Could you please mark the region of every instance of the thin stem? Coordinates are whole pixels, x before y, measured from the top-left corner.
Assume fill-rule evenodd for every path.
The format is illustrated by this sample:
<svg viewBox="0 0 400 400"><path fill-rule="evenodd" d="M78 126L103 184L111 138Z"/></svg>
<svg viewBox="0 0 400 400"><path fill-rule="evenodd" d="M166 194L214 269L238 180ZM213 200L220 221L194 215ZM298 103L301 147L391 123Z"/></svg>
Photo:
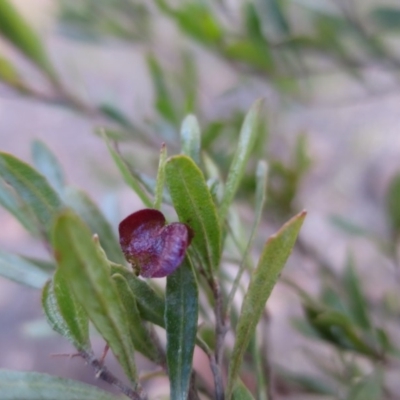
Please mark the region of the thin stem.
<svg viewBox="0 0 400 400"><path fill-rule="evenodd" d="M147 400L147 396L142 388L140 384L138 384L135 390L127 386L122 382L115 376L103 365L100 362L91 352L82 351L78 354L96 371L96 377L104 381L117 388L125 395L132 400Z"/></svg>

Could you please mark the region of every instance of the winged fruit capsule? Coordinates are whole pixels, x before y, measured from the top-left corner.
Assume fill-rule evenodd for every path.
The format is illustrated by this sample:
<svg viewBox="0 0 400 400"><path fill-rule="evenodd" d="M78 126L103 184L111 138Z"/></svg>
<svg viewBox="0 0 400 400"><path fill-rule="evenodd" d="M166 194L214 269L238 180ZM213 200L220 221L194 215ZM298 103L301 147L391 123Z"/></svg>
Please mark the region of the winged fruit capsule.
<svg viewBox="0 0 400 400"><path fill-rule="evenodd" d="M125 218L119 225L120 244L126 259L133 267L137 274L147 278L165 277L173 273L182 263L186 254L186 251L194 235L193 231L188 225L178 222L167 224L164 215L159 211L155 209L144 209L131 214Z"/></svg>

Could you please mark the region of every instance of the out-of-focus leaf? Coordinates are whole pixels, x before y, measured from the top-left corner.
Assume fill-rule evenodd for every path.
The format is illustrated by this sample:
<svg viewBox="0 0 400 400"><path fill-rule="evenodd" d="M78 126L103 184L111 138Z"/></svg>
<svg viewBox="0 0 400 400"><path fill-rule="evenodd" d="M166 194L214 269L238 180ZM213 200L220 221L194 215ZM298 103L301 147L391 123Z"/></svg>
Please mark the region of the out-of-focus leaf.
<svg viewBox="0 0 400 400"><path fill-rule="evenodd" d="M107 145L109 151L124 180L127 185L136 193L146 207L152 207L152 202L139 183L135 177L134 177L123 159L111 145L106 137L103 134L103 137Z"/></svg>
<svg viewBox="0 0 400 400"><path fill-rule="evenodd" d="M245 3L245 17L246 29L248 33L249 38L253 41L261 43L266 44L265 38L264 38L262 30L260 18L258 13L253 2Z"/></svg>
<svg viewBox="0 0 400 400"><path fill-rule="evenodd" d="M386 31L400 31L400 8L398 7L382 6L378 6L371 11L370 16L372 20L377 26L380 29Z"/></svg>
<svg viewBox="0 0 400 400"><path fill-rule="evenodd" d="M383 393L382 384L382 372L378 370L369 375L364 377L353 385L350 389L347 395L346 400L380 400L385 397Z"/></svg>
<svg viewBox="0 0 400 400"><path fill-rule="evenodd" d="M61 195L65 184L65 179L63 171L61 166L58 161L58 160L45 143L36 139L32 144L31 151L34 164L35 168L44 176L56 191Z"/></svg>
<svg viewBox="0 0 400 400"><path fill-rule="evenodd" d="M279 371L278 375L282 376L284 380L290 384L293 384L297 386L310 393L331 396L337 396L337 390L326 383L319 377L317 378L310 376L302 374L297 374L286 371Z"/></svg>
<svg viewBox="0 0 400 400"><path fill-rule="evenodd" d="M62 208L62 204L60 199L55 191L51 187L46 179L34 169L26 163L11 155L6 153L0 153L0 173L4 180L11 185L19 196L29 208L42 225L46 234L49 232L53 218Z"/></svg>
<svg viewBox="0 0 400 400"><path fill-rule="evenodd" d="M18 89L21 88L21 80L20 76L18 72L12 63L4 57L0 56L0 80L5 82L10 85Z"/></svg>
<svg viewBox="0 0 400 400"><path fill-rule="evenodd" d="M165 302L147 283L136 276L125 267L111 263L111 274L120 274L125 278L136 300L141 317L145 320L153 323L161 327L165 326L164 316L165 310Z"/></svg>
<svg viewBox="0 0 400 400"><path fill-rule="evenodd" d="M175 21L182 31L196 40L207 45L217 45L222 40L223 32L218 22L207 7L206 3L195 2L183 4L180 9L175 10L168 6L166 0L157 0L156 2L162 11L175 20Z"/></svg>
<svg viewBox="0 0 400 400"><path fill-rule="evenodd" d="M178 114L173 105L175 102L167 86L162 68L161 66L155 57L150 54L147 58L147 62L152 79L154 88L156 93L155 107L162 116L169 122L174 125L178 124L179 118Z"/></svg>
<svg viewBox="0 0 400 400"><path fill-rule="evenodd" d="M109 393L96 387L85 384L75 380L65 379L41 373L20 371L0 370L0 390L2 400L78 400L122 400L121 396L116 396Z"/></svg>
<svg viewBox="0 0 400 400"><path fill-rule="evenodd" d="M38 289L42 288L45 283L49 278L50 274L23 257L10 253L0 251L0 275L19 283Z"/></svg>
<svg viewBox="0 0 400 400"><path fill-rule="evenodd" d="M349 255L343 279L344 288L346 293L348 297L348 304L352 315L352 319L357 322L360 327L369 331L373 330L372 329L372 322L370 318L368 305L367 300L364 295L361 284L359 278L356 273L354 261L353 257Z"/></svg>
<svg viewBox="0 0 400 400"><path fill-rule="evenodd" d="M48 57L40 39L37 35L8 0L0 0L0 34L9 41L53 80L55 80L55 72Z"/></svg>
<svg viewBox="0 0 400 400"><path fill-rule="evenodd" d="M268 47L267 48L267 44L262 45L255 43L243 40L239 40L229 44L225 46L224 51L224 55L228 58L234 61L243 62L249 64L258 69L269 72L273 70L273 60Z"/></svg>
<svg viewBox="0 0 400 400"><path fill-rule="evenodd" d="M61 271L57 270L52 280L47 282L42 294L42 306L50 326L57 332L63 336L73 344L78 351L90 351L91 347L89 337L88 320L87 315L80 304L76 300L66 281L62 276Z"/></svg>
<svg viewBox="0 0 400 400"><path fill-rule="evenodd" d="M55 262L51 261L45 260L32 257L22 256L21 256L23 259L36 266L42 270L46 272L53 272L56 268Z"/></svg>
<svg viewBox="0 0 400 400"><path fill-rule="evenodd" d="M232 399L235 400L253 400L254 398L250 392L240 379L237 379L236 383L235 383L232 395Z"/></svg>
<svg viewBox="0 0 400 400"><path fill-rule="evenodd" d="M363 237L370 235L370 232L366 229L360 226L355 224L349 220L338 215L332 215L329 217L329 221L336 227L349 234L353 236L365 236Z"/></svg>
<svg viewBox="0 0 400 400"><path fill-rule="evenodd" d="M183 80L183 85L182 90L184 91L185 101L185 112L190 113L194 113L197 107L198 85L198 80L197 64L196 60L192 54L185 52L182 56L183 72L182 70Z"/></svg>
<svg viewBox="0 0 400 400"><path fill-rule="evenodd" d="M170 385L171 400L186 400L188 395L190 381L192 369L192 362L197 330L198 312L198 291L196 279L192 266L187 259L172 275L167 277L165 321L167 336L167 360Z"/></svg>
<svg viewBox="0 0 400 400"><path fill-rule="evenodd" d="M256 0L256 6L260 13L263 23L265 29L267 33L270 33L279 38L286 36L290 34L290 26L285 14L282 2L281 0Z"/></svg>
<svg viewBox="0 0 400 400"><path fill-rule="evenodd" d="M160 356L150 336L149 332L143 324L134 295L126 279L120 274L114 274L112 277L115 283L122 302L125 308L128 319L128 323L130 328L132 341L135 347L135 349L153 361L157 363L160 361Z"/></svg>
<svg viewBox="0 0 400 400"><path fill-rule="evenodd" d="M137 373L134 358L134 347L131 340L130 331L125 310L119 297L118 291L110 275L110 268L107 260L93 241L90 231L80 219L73 213L68 211L61 214L55 222L53 230L53 245L59 266L72 291L86 312L98 331L105 339L130 380L136 386Z"/></svg>
<svg viewBox="0 0 400 400"><path fill-rule="evenodd" d="M245 351L254 333L259 320L265 307L266 302L292 250L303 222L306 215L305 210L294 217L284 225L276 234L269 238L264 248L257 266L251 278L250 284L244 298L236 330L236 338L229 367L228 383L226 391L228 399L231 396L236 378L237 378Z"/></svg>
<svg viewBox="0 0 400 400"><path fill-rule="evenodd" d="M200 164L201 136L199 124L197 118L193 115L189 115L183 120L182 124L180 134L181 132L181 140L182 154L186 155L192 159L197 165L201 165Z"/></svg>
<svg viewBox="0 0 400 400"><path fill-rule="evenodd" d="M388 188L386 195L386 213L388 221L392 228L394 235L397 236L400 234L400 174L396 174L391 181Z"/></svg>
<svg viewBox="0 0 400 400"><path fill-rule="evenodd" d="M21 224L24 228L34 236L38 235L39 226L38 222L27 204L25 204L22 200L17 194L14 188L8 184L2 179L0 177L0 205L4 208L16 218Z"/></svg>
<svg viewBox="0 0 400 400"><path fill-rule="evenodd" d="M194 230L194 237L192 241L192 245L195 249L203 262L204 267L210 275L218 268L221 254L221 231L216 209L203 175L201 171L191 159L186 156L180 155L169 158L166 165L166 182L176 211L180 221L189 225Z"/></svg>
<svg viewBox="0 0 400 400"><path fill-rule="evenodd" d="M134 127L132 123L127 116L124 115L120 110L109 104L103 104L98 107L101 112L124 128L130 129L134 129Z"/></svg>
<svg viewBox="0 0 400 400"><path fill-rule="evenodd" d="M65 197L64 197L66 204L73 208L78 215L84 220L89 227L92 233L99 236L101 246L103 247L109 259L114 262L125 264L125 259L120 248L120 246L111 226L95 203L90 198L84 191L71 187L67 187L65 191Z"/></svg>
<svg viewBox="0 0 400 400"><path fill-rule="evenodd" d="M244 121L242 127L236 151L232 162L230 168L221 205L218 213L221 222L224 222L231 204L238 188L240 182L244 174L247 162L251 154L258 133L259 117L260 110L263 102L259 99L252 107L246 116Z"/></svg>
<svg viewBox="0 0 400 400"><path fill-rule="evenodd" d="M165 145L163 143L160 153L159 165L158 168L156 185L155 190L154 203L154 208L159 210L161 206L163 198L165 179L165 168L167 156L167 149Z"/></svg>

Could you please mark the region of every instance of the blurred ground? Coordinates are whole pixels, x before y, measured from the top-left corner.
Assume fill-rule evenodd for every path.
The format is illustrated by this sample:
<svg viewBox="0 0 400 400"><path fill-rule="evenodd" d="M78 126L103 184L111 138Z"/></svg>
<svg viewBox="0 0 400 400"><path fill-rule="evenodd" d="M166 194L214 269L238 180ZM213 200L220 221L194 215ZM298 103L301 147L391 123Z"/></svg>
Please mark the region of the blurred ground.
<svg viewBox="0 0 400 400"><path fill-rule="evenodd" d="M340 99L332 107L324 97L310 105L289 105L285 111L286 119L276 118L271 119L271 130L282 133L282 143L301 132L308 134L313 167L302 188L298 202L310 212L302 233L304 240L323 251L323 255L339 269L343 266L347 250L350 242L329 224L326 217L332 213L353 217L354 221L364 226L373 226L378 233L386 235L384 217L382 212L383 194L391 174L400 169L400 149L399 120L400 91L377 98L361 96L358 89L339 77L332 77L321 83L329 93L339 93ZM0 148L30 162L30 143L35 138L43 139L57 155L64 167L69 182L86 190L100 204L107 200L110 179L114 179L115 196L125 214L136 208L137 202L133 194L119 186L120 181L104 145L92 132L91 122L67 110L20 98L0 86ZM152 95L141 48L118 46L104 50L94 45L71 43L52 32L52 12L54 6L52 0L18 0L19 4L29 20L47 35L47 41L53 57L66 81L81 82L80 94L96 100L113 99L125 110L139 120L152 110ZM73 349L63 340L42 331L39 293L0 278L0 368L33 370L94 381L92 372L78 359L50 358L49 353L69 353ZM293 339L288 326L287 315L293 315L299 308L297 299L282 286L278 286L269 304L272 322L273 357L294 365L301 357L299 343ZM203 75L202 99L212 109L225 106L219 98L232 83L233 75L214 59L205 58L203 62L212 75L209 80ZM43 255L15 220L0 209L0 248L7 250L38 255ZM384 284L377 275L368 276L369 266L382 262L364 240L351 240L359 264L364 266L367 284L372 294L377 296ZM286 271L311 290L315 289L313 266L295 265L292 260ZM109 171L106 182L100 179L95 166L101 166L102 171ZM250 96L240 100L247 108L254 99ZM267 100L267 107L274 108L274 100ZM374 74L371 70L371 77L382 78Z"/></svg>

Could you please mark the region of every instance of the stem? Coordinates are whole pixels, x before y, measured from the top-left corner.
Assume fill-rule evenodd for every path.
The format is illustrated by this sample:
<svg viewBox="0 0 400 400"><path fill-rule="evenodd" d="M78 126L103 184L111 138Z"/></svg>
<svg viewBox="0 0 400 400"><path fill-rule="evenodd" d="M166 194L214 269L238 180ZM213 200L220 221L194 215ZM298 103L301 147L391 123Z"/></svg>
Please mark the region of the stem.
<svg viewBox="0 0 400 400"><path fill-rule="evenodd" d="M96 359L93 353L84 351L80 351L79 355L94 369L96 373L96 377L104 381L117 388L125 395L132 400L147 400L147 396L139 383L135 389L134 390L127 386L122 382L115 376L103 365L102 365L98 359Z"/></svg>

